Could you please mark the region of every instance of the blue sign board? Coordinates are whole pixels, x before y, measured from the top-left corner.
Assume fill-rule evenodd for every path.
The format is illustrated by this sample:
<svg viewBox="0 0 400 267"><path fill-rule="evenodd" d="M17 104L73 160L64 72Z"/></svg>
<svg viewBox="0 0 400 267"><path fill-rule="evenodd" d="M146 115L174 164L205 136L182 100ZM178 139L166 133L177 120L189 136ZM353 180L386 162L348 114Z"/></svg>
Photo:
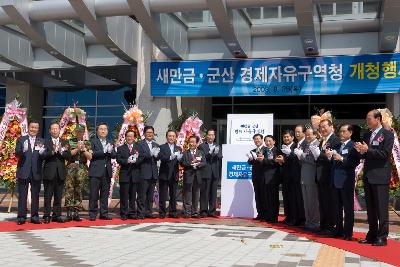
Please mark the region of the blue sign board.
<svg viewBox="0 0 400 267"><path fill-rule="evenodd" d="M237 60L185 61L151 62L151 96L275 96L298 95L318 95L376 93L396 93L400 91L400 53L386 54L347 56L312 57L296 58L280 58L245 60Z"/></svg>
<svg viewBox="0 0 400 267"><path fill-rule="evenodd" d="M252 166L250 165L246 162L236 162L228 161L227 164L227 179L251 179L252 177Z"/></svg>

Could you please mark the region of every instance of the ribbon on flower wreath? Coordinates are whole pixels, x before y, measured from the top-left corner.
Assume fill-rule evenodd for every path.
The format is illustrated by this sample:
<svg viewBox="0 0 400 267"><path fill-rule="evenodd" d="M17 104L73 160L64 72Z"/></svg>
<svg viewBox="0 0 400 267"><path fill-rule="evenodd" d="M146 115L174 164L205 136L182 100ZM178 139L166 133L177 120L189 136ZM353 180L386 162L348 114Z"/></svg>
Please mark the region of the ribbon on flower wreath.
<svg viewBox="0 0 400 267"><path fill-rule="evenodd" d="M59 123L60 129L60 135L58 136L62 137L67 128L70 123L77 124L79 124L85 126L84 140L89 140L89 137L88 128L86 124L86 112L83 110L77 107L77 103L74 103L73 107L70 107L66 108L61 118Z"/></svg>
<svg viewBox="0 0 400 267"><path fill-rule="evenodd" d="M198 136L200 140L199 144L200 143L202 142L201 133L201 126L203 125L203 121L197 117L197 114L193 114L193 115L189 117L183 122L179 131L177 141L177 145L184 151L189 149L189 138L192 136ZM180 164L179 169L179 182L182 183L183 179L183 168Z"/></svg>
<svg viewBox="0 0 400 267"><path fill-rule="evenodd" d="M27 109L21 107L21 103L16 99L13 100L5 106L5 112L1 120L0 125L0 179L2 183L11 193L11 198L8 209L10 213L13 200L13 196L16 178L16 171L18 162L18 158L15 154L16 139L27 134L28 130L27 113ZM28 204L31 200L30 195L30 190L28 190ZM8 191L0 201L0 204L8 194Z"/></svg>
<svg viewBox="0 0 400 267"><path fill-rule="evenodd" d="M27 120L26 114L27 110L26 108L21 108L21 103L16 99L14 99L14 100L6 105L5 112L2 118L0 125L0 142L2 142L3 141L7 131L9 123L14 119L18 121L21 129L21 135L23 136L27 134L28 125Z"/></svg>
<svg viewBox="0 0 400 267"><path fill-rule="evenodd" d="M118 133L118 135L115 141L115 146L118 147L124 144L125 140L125 133L129 130L135 131L137 139L136 141L142 140L144 137L144 126L145 121L148 117L148 115L143 113L138 107L137 105L132 105L129 109L125 108L125 112L123 116L124 120ZM116 180L118 180L120 167L117 162L115 158L111 160L112 166L112 171L113 173L110 186L109 193L108 204L110 204L112 198L113 188Z"/></svg>

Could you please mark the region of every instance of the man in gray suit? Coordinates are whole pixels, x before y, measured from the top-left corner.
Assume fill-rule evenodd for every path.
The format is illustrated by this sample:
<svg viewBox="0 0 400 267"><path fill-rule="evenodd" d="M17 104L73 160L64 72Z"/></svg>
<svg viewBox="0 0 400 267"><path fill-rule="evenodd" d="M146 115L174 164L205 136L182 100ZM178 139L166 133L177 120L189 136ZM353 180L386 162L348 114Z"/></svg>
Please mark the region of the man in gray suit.
<svg viewBox="0 0 400 267"><path fill-rule="evenodd" d="M295 153L299 158L301 162L301 183L305 212L305 216L306 220L305 225L306 229L313 231L316 231L319 227L320 215L319 211L318 192L318 188L316 182L316 159L319 155L319 149L318 151L319 142L317 139L318 132L310 128L306 130L305 136L307 144L304 149L298 148L295 149Z"/></svg>

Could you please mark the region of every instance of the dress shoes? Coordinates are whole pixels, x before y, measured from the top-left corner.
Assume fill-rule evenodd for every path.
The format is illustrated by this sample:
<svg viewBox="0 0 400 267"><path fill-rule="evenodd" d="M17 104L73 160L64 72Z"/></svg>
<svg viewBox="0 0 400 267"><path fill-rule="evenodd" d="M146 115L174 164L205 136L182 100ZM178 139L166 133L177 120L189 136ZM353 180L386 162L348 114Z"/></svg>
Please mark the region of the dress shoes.
<svg viewBox="0 0 400 267"><path fill-rule="evenodd" d="M102 220L112 220L112 217L108 215L102 215L104 216L100 216L99 219Z"/></svg>
<svg viewBox="0 0 400 267"><path fill-rule="evenodd" d="M54 222L61 223L65 223L66 221L66 219L65 218L61 216L56 216L58 217L53 217L52 220Z"/></svg>
<svg viewBox="0 0 400 267"><path fill-rule="evenodd" d="M44 216L43 221L45 224L49 224L51 222L51 218L49 217L45 217Z"/></svg>
<svg viewBox="0 0 400 267"><path fill-rule="evenodd" d="M156 217L152 214L149 214L145 215L145 218L153 219Z"/></svg>
<svg viewBox="0 0 400 267"><path fill-rule="evenodd" d="M378 238L372 245L373 246L387 246L387 239L382 238Z"/></svg>
<svg viewBox="0 0 400 267"><path fill-rule="evenodd" d="M137 220L138 218L138 216L134 215L128 215L127 219L128 217L128 219Z"/></svg>
<svg viewBox="0 0 400 267"><path fill-rule="evenodd" d="M39 218L31 218L31 221L30 222L34 224L41 224L41 223Z"/></svg>
<svg viewBox="0 0 400 267"><path fill-rule="evenodd" d="M121 216L121 220L125 221L126 220L128 219L127 216Z"/></svg>
<svg viewBox="0 0 400 267"><path fill-rule="evenodd" d="M178 218L178 215L175 213L171 213L167 216L170 218Z"/></svg>
<svg viewBox="0 0 400 267"><path fill-rule="evenodd" d="M73 216L72 220L78 222L82 221L82 218L81 220L80 216L78 212L75 212Z"/></svg>
<svg viewBox="0 0 400 267"><path fill-rule="evenodd" d="M166 215L164 214L159 214L159 219L165 219L166 217Z"/></svg>
<svg viewBox="0 0 400 267"><path fill-rule="evenodd" d="M17 225L21 225L25 224L26 220L23 218L18 218L17 221Z"/></svg>
<svg viewBox="0 0 400 267"><path fill-rule="evenodd" d="M200 218L206 218L207 216L207 214L205 213L201 213L200 216Z"/></svg>
<svg viewBox="0 0 400 267"><path fill-rule="evenodd" d="M361 239L363 240L359 240L358 243L363 244L372 244L375 242L369 239Z"/></svg>
<svg viewBox="0 0 400 267"><path fill-rule="evenodd" d="M343 240L348 241L352 241L353 240L352 236L346 236L346 234L343 238Z"/></svg>

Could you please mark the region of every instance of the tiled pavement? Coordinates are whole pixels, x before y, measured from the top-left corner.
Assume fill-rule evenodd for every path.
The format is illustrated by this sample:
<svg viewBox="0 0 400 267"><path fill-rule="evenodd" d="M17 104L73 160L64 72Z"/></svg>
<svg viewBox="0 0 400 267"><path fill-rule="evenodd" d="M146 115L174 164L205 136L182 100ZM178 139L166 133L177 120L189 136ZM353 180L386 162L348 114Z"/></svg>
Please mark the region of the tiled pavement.
<svg viewBox="0 0 400 267"><path fill-rule="evenodd" d="M391 266L386 264L374 261L345 251L277 230L269 228L241 226L235 225L211 225L198 222L197 224L185 223L151 223L132 225L117 225L90 227L79 227L5 233L0 233L0 253L8 257L0 257L0 266L153 266L255 266L259 267L329 266Z"/></svg>

